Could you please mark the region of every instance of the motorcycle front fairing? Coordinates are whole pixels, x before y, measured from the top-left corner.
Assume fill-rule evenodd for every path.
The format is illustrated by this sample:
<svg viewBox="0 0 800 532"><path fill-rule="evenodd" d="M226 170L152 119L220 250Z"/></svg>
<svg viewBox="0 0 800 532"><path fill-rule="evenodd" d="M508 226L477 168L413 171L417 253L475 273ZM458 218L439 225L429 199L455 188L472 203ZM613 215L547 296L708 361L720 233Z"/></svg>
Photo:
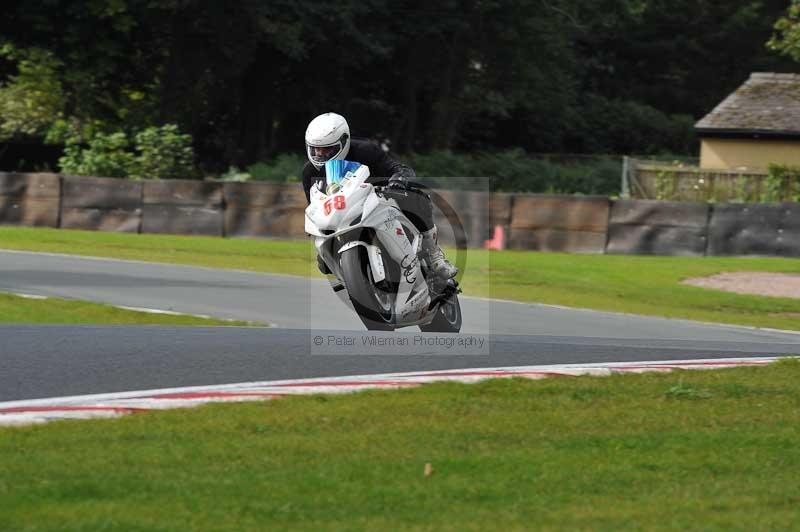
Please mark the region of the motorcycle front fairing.
<svg viewBox="0 0 800 532"><path fill-rule="evenodd" d="M318 254L338 279L342 278L339 261L334 252L334 243L343 240L341 236L360 227L357 221L361 218L364 201L372 190L372 186L364 183L369 176L369 168L362 165L352 177L343 181L339 189L332 194L327 194L314 185L310 191L310 205L306 208L305 223L305 232L315 237L315 245ZM373 269L377 269L378 265L373 263Z"/></svg>

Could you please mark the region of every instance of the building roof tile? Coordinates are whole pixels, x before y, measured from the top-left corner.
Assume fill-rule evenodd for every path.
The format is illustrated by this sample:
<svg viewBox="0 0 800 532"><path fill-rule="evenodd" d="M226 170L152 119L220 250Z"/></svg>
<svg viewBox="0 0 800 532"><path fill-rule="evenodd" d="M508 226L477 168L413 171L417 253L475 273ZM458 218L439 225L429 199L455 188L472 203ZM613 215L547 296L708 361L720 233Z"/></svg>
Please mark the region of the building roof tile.
<svg viewBox="0 0 800 532"><path fill-rule="evenodd" d="M730 132L793 135L800 135L800 75L779 73L752 73L747 81L718 105L695 125L699 133Z"/></svg>

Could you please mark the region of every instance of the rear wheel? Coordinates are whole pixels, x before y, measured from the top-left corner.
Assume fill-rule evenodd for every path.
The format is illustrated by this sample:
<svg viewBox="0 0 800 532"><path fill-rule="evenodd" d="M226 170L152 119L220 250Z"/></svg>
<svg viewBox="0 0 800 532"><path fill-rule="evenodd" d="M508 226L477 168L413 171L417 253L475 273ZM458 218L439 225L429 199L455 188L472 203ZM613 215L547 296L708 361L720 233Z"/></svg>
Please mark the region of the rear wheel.
<svg viewBox="0 0 800 532"><path fill-rule="evenodd" d="M367 252L363 246L359 245L342 252L340 256L340 261L343 279L350 299L361 320L368 330L395 330L391 322L394 303L394 294L383 290L375 285Z"/></svg>
<svg viewBox="0 0 800 532"><path fill-rule="evenodd" d="M442 302L437 310L434 318L428 325L420 325L421 331L426 332L451 333L459 333L462 325L462 315L460 305L457 294L453 294L450 298Z"/></svg>

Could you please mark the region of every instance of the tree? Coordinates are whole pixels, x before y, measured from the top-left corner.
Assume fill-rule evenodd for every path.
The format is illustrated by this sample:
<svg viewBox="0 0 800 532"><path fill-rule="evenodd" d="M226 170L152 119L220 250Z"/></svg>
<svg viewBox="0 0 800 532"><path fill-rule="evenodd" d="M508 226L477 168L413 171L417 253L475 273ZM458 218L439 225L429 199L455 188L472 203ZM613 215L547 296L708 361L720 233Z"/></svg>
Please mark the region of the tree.
<svg viewBox="0 0 800 532"><path fill-rule="evenodd" d="M123 131L128 139L147 127L174 123L191 136L199 162L207 172L220 172L232 165L243 167L281 153L301 151L304 127L318 112L337 111L348 117L355 135L390 137L394 149L407 152L432 150L488 151L519 147L529 152L647 152L692 150L692 124L755 70L781 70L792 64L763 48L774 21L786 8L785 0L448 0L433 4L424 0L339 0L334 5L306 0L160 0L45 0L38 2L7 0L0 26L4 42L23 56L0 62L0 132L41 136L51 120L62 133L69 125L107 134ZM790 46L792 21L797 19L797 1L776 33L775 47Z"/></svg>
<svg viewBox="0 0 800 532"><path fill-rule="evenodd" d="M770 49L790 57L796 61L800 61L800 0L792 0L784 16L780 17L774 25L775 32L767 44Z"/></svg>
<svg viewBox="0 0 800 532"><path fill-rule="evenodd" d="M17 73L11 76L6 83L0 85L0 140L5 140L23 135L32 136L45 134L53 123L63 116L64 102L62 87L57 72L62 65L50 52L37 48L19 50L10 43L0 47L0 55L15 63L17 67Z"/></svg>

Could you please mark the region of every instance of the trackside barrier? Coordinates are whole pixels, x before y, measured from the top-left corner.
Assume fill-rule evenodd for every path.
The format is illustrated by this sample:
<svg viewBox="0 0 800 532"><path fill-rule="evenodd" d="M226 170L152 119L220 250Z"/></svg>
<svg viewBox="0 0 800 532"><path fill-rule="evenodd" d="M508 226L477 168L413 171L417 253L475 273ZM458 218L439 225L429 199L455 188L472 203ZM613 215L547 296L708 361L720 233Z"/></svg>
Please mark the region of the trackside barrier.
<svg viewBox="0 0 800 532"><path fill-rule="evenodd" d="M297 238L305 237L304 228L304 213L306 206L305 197L300 184L256 183L224 183L225 212L224 217L225 234L229 236Z"/></svg>
<svg viewBox="0 0 800 532"><path fill-rule="evenodd" d="M502 226L506 232L511 222L513 195L508 193L491 193L484 191L463 191L435 189L429 192L433 196L434 210L434 220L439 230L439 239L442 244L452 246L456 244L450 221L446 215L437 205L438 201L443 201L449 206L449 210L457 216L466 234L468 248L481 248L486 240L492 238L496 226Z"/></svg>
<svg viewBox="0 0 800 532"><path fill-rule="evenodd" d="M708 203L686 202L672 202L641 200L616 200L612 204L609 222L609 232L606 253L613 254L641 254L702 256L705 252L708 240L708 221L710 209Z"/></svg>
<svg viewBox="0 0 800 532"><path fill-rule="evenodd" d="M222 183L209 181L169 180L149 180L143 182L142 205L143 209L141 233L148 233L201 235L210 236L224 236L223 211L224 207Z"/></svg>
<svg viewBox="0 0 800 532"><path fill-rule="evenodd" d="M607 197L586 197L520 194L514 196L508 243L509 249L524 249L540 251L583 253L603 253L606 244L610 201Z"/></svg>
<svg viewBox="0 0 800 532"><path fill-rule="evenodd" d="M779 204L724 204L714 205L709 223L709 238L708 255L768 255L794 257L800 256L800 203L781 203Z"/></svg>
<svg viewBox="0 0 800 532"><path fill-rule="evenodd" d="M800 203L762 204L711 204L699 202L669 202L650 200L611 200L607 197L495 193L445 190L432 190L451 214L455 213L466 234L468 247L479 248L502 233L506 249L584 253L681 255L762 255L800 257ZM0 224L140 233L161 233L252 237L303 238L305 197L299 184L249 183L180 180L142 181L36 173L0 173ZM434 212L443 244L454 244L446 213L437 207Z"/></svg>
<svg viewBox="0 0 800 532"><path fill-rule="evenodd" d="M142 216L142 193L143 185L141 181L123 180L119 179L75 176L62 176L61 180L62 194L60 206L60 228L139 233L141 228Z"/></svg>
<svg viewBox="0 0 800 532"><path fill-rule="evenodd" d="M59 175L46 173L10 173L0 172L0 223L28 226L49 227L53 228L58 227L61 186Z"/></svg>

